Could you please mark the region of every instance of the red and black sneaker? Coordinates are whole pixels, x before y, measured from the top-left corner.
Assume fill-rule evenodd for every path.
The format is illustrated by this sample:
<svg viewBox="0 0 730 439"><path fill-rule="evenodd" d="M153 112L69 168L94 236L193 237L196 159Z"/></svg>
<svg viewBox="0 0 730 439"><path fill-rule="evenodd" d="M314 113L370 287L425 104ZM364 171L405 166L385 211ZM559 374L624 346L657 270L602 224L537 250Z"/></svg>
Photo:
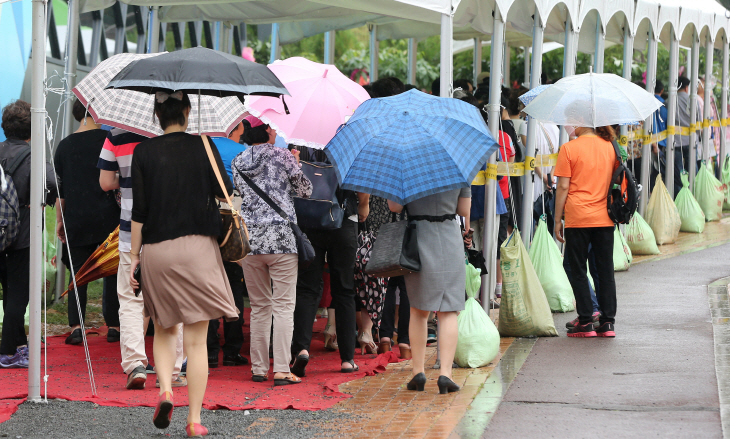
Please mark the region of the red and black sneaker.
<svg viewBox="0 0 730 439"><path fill-rule="evenodd" d="M609 322L605 322L595 329L595 334L599 337L615 338L614 324Z"/></svg>
<svg viewBox="0 0 730 439"><path fill-rule="evenodd" d="M574 337L587 338L596 337L597 335L596 331L594 331L593 323L588 323L584 325L577 324L573 327L568 329L567 334L568 337Z"/></svg>
<svg viewBox="0 0 730 439"><path fill-rule="evenodd" d="M597 311L592 314L593 322L594 326L598 325L601 314L601 313ZM566 328L569 329L575 326L579 321L579 317L574 318L576 319L570 321L566 323Z"/></svg>

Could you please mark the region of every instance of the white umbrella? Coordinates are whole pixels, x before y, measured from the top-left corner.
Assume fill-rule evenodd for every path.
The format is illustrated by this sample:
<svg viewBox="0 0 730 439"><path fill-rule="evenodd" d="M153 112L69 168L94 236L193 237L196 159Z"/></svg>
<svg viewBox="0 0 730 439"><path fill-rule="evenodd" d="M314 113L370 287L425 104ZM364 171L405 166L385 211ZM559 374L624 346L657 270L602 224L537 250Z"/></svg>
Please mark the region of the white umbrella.
<svg viewBox="0 0 730 439"><path fill-rule="evenodd" d="M524 110L526 114L540 121L553 123L558 125L580 127L596 127L627 123L645 120L662 105L655 97L644 89L619 76L612 74L587 73L563 78L540 93Z"/></svg>

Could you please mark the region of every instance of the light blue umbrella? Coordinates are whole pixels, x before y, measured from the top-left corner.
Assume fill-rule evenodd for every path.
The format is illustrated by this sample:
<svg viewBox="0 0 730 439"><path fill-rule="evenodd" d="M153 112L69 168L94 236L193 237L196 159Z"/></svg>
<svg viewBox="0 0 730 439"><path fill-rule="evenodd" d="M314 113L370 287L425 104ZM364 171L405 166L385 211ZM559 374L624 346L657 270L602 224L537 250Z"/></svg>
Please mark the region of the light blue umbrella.
<svg viewBox="0 0 730 439"><path fill-rule="evenodd" d="M520 101L525 105L527 105L531 103L533 99L537 97L541 93L551 86L548 84L544 84L536 87L526 92L519 97Z"/></svg>
<svg viewBox="0 0 730 439"><path fill-rule="evenodd" d="M475 106L456 99L431 96L414 89L395 96L368 100L361 104L352 116L325 148L325 152L335 168L342 188L372 194L403 204L433 194L457 188L469 187L479 170L497 148L497 143L491 135L479 111Z"/></svg>

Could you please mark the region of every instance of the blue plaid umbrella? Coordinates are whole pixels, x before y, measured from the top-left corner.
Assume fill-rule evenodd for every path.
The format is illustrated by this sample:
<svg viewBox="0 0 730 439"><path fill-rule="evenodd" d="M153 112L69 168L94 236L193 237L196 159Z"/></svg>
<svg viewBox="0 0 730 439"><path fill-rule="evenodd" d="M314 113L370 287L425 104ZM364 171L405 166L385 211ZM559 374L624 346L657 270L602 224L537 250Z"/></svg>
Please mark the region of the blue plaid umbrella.
<svg viewBox="0 0 730 439"><path fill-rule="evenodd" d="M491 135L478 109L472 105L456 99L435 97L413 89L405 93L387 98L370 99L359 106L355 113L330 142L324 150L336 170L342 188L376 195L403 204L433 194L457 188L469 187L479 170L497 148L497 143Z"/></svg>

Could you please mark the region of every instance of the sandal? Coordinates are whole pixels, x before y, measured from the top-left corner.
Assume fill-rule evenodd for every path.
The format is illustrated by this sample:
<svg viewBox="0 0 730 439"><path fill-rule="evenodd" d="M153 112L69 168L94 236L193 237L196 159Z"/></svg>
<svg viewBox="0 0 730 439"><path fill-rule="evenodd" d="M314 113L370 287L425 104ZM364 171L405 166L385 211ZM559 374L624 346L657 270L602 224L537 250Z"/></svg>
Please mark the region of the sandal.
<svg viewBox="0 0 730 439"><path fill-rule="evenodd" d="M328 323L325 328L324 335L324 339L325 349L329 351L335 351L339 349L337 342L337 337L335 328Z"/></svg>
<svg viewBox="0 0 730 439"><path fill-rule="evenodd" d="M341 368L341 372L344 373L351 373L359 371L359 366L357 366L354 362L354 360L350 360L345 362L348 363L352 365L352 368Z"/></svg>
<svg viewBox="0 0 730 439"><path fill-rule="evenodd" d="M372 335L368 332L360 332L358 335L357 340L360 346L362 355L371 354L376 354L378 348L373 339Z"/></svg>
<svg viewBox="0 0 730 439"><path fill-rule="evenodd" d="M274 378L274 386L279 386L302 383L302 379L293 374L292 374L285 378Z"/></svg>
<svg viewBox="0 0 730 439"><path fill-rule="evenodd" d="M305 377L305 369L308 363L309 359L309 355L303 354L299 354L301 355L297 355L293 363L290 367L290 372L299 377Z"/></svg>
<svg viewBox="0 0 730 439"><path fill-rule="evenodd" d="M253 374L252 377L252 381L255 382L261 382L268 381L268 375L264 374L265 375L261 375Z"/></svg>

